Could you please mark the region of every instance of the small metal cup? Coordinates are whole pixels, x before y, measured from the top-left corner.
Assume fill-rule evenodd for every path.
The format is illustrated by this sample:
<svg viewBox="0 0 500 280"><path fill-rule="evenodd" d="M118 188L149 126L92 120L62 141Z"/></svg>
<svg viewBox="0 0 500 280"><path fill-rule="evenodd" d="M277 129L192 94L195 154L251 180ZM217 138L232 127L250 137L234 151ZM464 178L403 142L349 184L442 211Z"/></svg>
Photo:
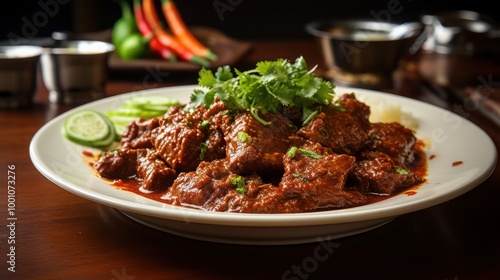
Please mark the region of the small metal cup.
<svg viewBox="0 0 500 280"><path fill-rule="evenodd" d="M422 34L423 26L420 22L409 22L402 24L380 22L373 20L321 20L309 23L305 27L307 32L316 37L323 55L329 74L336 83L341 85L377 89L392 86L392 75L405 55L416 51L420 46L417 42L417 38Z"/></svg>
<svg viewBox="0 0 500 280"><path fill-rule="evenodd" d="M58 46L44 49L41 59L42 72L43 80L49 92L49 101L58 104L75 105L84 103L101 98L105 96L105 84L107 79L108 61L109 54L114 50L114 45L103 41L74 40L76 41L66 41L60 42Z"/></svg>
<svg viewBox="0 0 500 280"><path fill-rule="evenodd" d="M485 15L480 14L474 11L461 10L451 11L442 12L437 15L422 15L421 20L429 30L429 36L422 47L426 50L437 53L449 55L462 55L466 56L481 55L490 53L494 53L498 54L498 39L500 39L500 28L497 23Z"/></svg>
<svg viewBox="0 0 500 280"><path fill-rule="evenodd" d="M43 48L35 46L27 46L0 46L0 108L16 108L25 107L31 105L33 101L34 95L37 89L37 71L39 59Z"/></svg>

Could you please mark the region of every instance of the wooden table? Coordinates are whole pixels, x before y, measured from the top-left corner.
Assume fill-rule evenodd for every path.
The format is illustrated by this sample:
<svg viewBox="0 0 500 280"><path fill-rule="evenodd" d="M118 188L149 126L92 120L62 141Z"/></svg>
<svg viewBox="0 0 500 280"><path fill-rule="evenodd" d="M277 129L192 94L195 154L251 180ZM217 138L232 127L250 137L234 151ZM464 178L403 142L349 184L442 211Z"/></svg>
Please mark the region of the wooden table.
<svg viewBox="0 0 500 280"><path fill-rule="evenodd" d="M129 219L113 209L87 200L65 191L43 177L34 167L28 154L28 147L33 136L47 121L72 107L48 105L46 88L41 84L36 95L36 104L31 108L0 111L0 172L0 251L0 279L112 279L116 280L149 279L450 279L500 279L500 240L498 236L500 205L500 169L496 169L488 179L470 192L443 204L401 216L383 227L364 233L331 241L327 244L316 243L280 246L250 246L221 244L186 239L146 227ZM302 54L311 65L318 64L322 67L320 54L314 41L291 41L287 42L255 42L253 50L237 65L241 67L253 66L256 61L281 57L293 59ZM433 103L452 110L452 104L422 90L420 86L421 75L413 61L403 69L407 78L395 88L383 90ZM155 83L145 83L139 79L121 79L115 75L107 85L108 95L114 95L145 87L163 87L196 82L196 75L187 75L177 80L166 78ZM476 111L469 111L467 118L482 128L494 140L496 147L500 149L500 128ZM8 218L8 182L11 178L15 183L15 229ZM488 68L468 64L468 69L455 69L459 71L474 70L474 76L486 69L484 76L499 68L497 63ZM433 69L432 59L427 59L424 68ZM9 259L15 259L15 272L8 270L14 263L8 263ZM8 177L9 171L15 172L15 179Z"/></svg>

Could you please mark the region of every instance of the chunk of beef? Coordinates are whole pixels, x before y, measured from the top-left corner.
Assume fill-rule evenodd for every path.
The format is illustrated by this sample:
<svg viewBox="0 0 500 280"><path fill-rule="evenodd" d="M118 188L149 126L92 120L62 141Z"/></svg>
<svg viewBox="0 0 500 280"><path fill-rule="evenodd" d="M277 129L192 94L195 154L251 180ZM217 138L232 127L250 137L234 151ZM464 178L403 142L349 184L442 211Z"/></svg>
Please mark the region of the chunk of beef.
<svg viewBox="0 0 500 280"><path fill-rule="evenodd" d="M416 138L413 131L398 123L373 123L369 132L370 140L366 148L373 151L383 152L399 163L405 165L413 162L414 156L412 148L416 142Z"/></svg>
<svg viewBox="0 0 500 280"><path fill-rule="evenodd" d="M95 170L97 171L98 175L104 178L113 180L114 179L124 179L132 177L136 175L137 161L137 156L138 150L134 149L128 149L124 150L120 150L107 153L99 158L94 165Z"/></svg>
<svg viewBox="0 0 500 280"><path fill-rule="evenodd" d="M159 118L147 119L141 118L130 123L122 134L121 137L121 145L123 149L132 149L147 148L151 148L152 146L150 139L150 134L153 129L159 126Z"/></svg>
<svg viewBox="0 0 500 280"><path fill-rule="evenodd" d="M187 113L180 107L172 108L162 119L160 123L161 125L151 133L151 139L153 146L166 163L176 170L184 172L195 170L198 164L202 161L210 161L225 157L225 141L222 132L214 122L213 117L221 107L219 102L208 109L202 107L192 112Z"/></svg>
<svg viewBox="0 0 500 280"><path fill-rule="evenodd" d="M371 124L369 120L370 114L370 107L364 103L359 101L354 94L350 93L344 93L338 100L336 105L339 109L343 110L344 109L358 122L361 127L366 130L370 128Z"/></svg>
<svg viewBox="0 0 500 280"><path fill-rule="evenodd" d="M297 134L307 140L319 143L324 146L332 149L335 153L353 155L365 146L368 140L368 130L370 126L369 119L369 107L355 99L354 95L346 94L340 98L335 106L324 107L321 113L319 114L306 125L299 130Z"/></svg>
<svg viewBox="0 0 500 280"><path fill-rule="evenodd" d="M148 149L127 149L110 152L99 158L94 167L100 176L107 179L125 179L136 178L141 181L141 189L147 191L153 192L166 190L170 186L177 175L174 169L167 166L163 160L158 156L154 150Z"/></svg>
<svg viewBox="0 0 500 280"><path fill-rule="evenodd" d="M190 172L181 172L172 185L166 192L162 198L169 204L203 208L206 202L211 198L220 196L221 191L231 187L227 182L229 172L226 167L225 160L219 160L211 162L201 162L196 171ZM217 189L219 189L219 193L213 192Z"/></svg>
<svg viewBox="0 0 500 280"><path fill-rule="evenodd" d="M244 179L248 184L244 188L256 190L252 193L242 194L235 190L234 187L228 188L226 193L216 199L210 199L206 204L204 208L210 211L220 211L246 213L294 213L301 212L301 205L297 199L287 199L279 188L271 184L267 183L263 184L259 177L251 176L245 176Z"/></svg>
<svg viewBox="0 0 500 280"><path fill-rule="evenodd" d="M384 153L376 151L364 151L359 154L352 170L349 175L348 186L365 193L392 194L403 188L411 187L423 182L422 178L416 175L410 170Z"/></svg>
<svg viewBox="0 0 500 280"><path fill-rule="evenodd" d="M178 171L190 171L195 170L200 161L200 156L202 149L202 144L205 138L204 134L198 127L192 127L192 124L187 122L181 122L173 124L157 127L151 134L151 142L158 153L169 166Z"/></svg>
<svg viewBox="0 0 500 280"><path fill-rule="evenodd" d="M226 155L228 159L228 167L231 172L243 175L248 175L254 172L263 175L283 172L283 166L282 159L289 146L288 137L296 132L296 128L291 121L282 115L278 114L268 114L264 116L266 120L272 122L272 125L265 125L261 123L248 112L244 111L237 113L232 123L227 126L221 126L225 137L226 147Z"/></svg>
<svg viewBox="0 0 500 280"><path fill-rule="evenodd" d="M284 158L285 173L279 186L287 198L296 198L300 201L303 212L318 210L329 208L343 208L356 206L366 204L368 200L366 196L355 190L348 190L344 188L349 172L353 166L355 161L355 157L344 154L330 154L329 150L315 143L304 146L296 151L295 155L289 155Z"/></svg>
<svg viewBox="0 0 500 280"><path fill-rule="evenodd" d="M235 184L231 180L240 176L227 170L227 161L224 159L209 162L202 162L196 171L183 173L179 174L173 185L166 192L162 199L169 204L197 208L210 211L227 212L254 213L290 213L301 212L300 203L296 198L286 198L281 190L277 187L268 183L263 183L262 179L256 174L241 177L245 191L238 191Z"/></svg>
<svg viewBox="0 0 500 280"><path fill-rule="evenodd" d="M201 161L211 161L225 157L226 145L223 133L220 127L221 125L221 120L227 116L228 108L225 104L216 98L213 104L209 107L200 111L201 115L200 117L201 121L198 125L205 135L205 141L203 144L203 149L201 157ZM225 121L226 122L230 121L228 117Z"/></svg>
<svg viewBox="0 0 500 280"><path fill-rule="evenodd" d="M183 121L185 117L185 113L183 111L184 106L173 106L168 109L168 110L164 115L163 117L159 118L159 126L163 126L174 123L178 123Z"/></svg>
<svg viewBox="0 0 500 280"><path fill-rule="evenodd" d="M141 190L149 192L156 192L163 191L170 187L177 175L175 170L166 165L166 164L158 155L154 150L146 149L138 151L137 156L137 165L136 176L141 179Z"/></svg>
<svg viewBox="0 0 500 280"><path fill-rule="evenodd" d="M203 120L205 120L209 121L214 124L218 127L221 125L216 122L216 121L222 118L227 117L229 118L228 113L230 110L224 103L217 98L216 98L213 103L208 109L204 110L203 109L202 116Z"/></svg>
<svg viewBox="0 0 500 280"><path fill-rule="evenodd" d="M208 137L203 144L205 149L202 153L200 160L205 161L212 161L218 159L224 158L226 154L226 145L223 134L221 130L216 128L209 128L207 134L208 132Z"/></svg>

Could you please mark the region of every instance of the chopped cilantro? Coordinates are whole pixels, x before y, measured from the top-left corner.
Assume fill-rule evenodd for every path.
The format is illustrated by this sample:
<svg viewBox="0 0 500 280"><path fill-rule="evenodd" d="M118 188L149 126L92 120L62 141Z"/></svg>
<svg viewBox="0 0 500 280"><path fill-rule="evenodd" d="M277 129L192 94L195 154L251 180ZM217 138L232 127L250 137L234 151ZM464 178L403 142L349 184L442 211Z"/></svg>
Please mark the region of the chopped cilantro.
<svg viewBox="0 0 500 280"><path fill-rule="evenodd" d="M319 159L323 157L322 156L312 151L305 149L299 148L299 151L303 154L310 157L315 159Z"/></svg>
<svg viewBox="0 0 500 280"><path fill-rule="evenodd" d="M298 178L305 182L306 182L309 180L301 174L299 173L295 173L294 172L293 177Z"/></svg>
<svg viewBox="0 0 500 280"><path fill-rule="evenodd" d="M230 66L223 66L218 68L215 73L205 68L199 71L198 84L201 88L195 90L190 97L191 101L185 109L191 110L199 106L210 107L213 103L216 96L232 110L247 110L260 122L266 125L271 124L260 116L269 112L278 113L282 107L295 107L302 110L302 122L310 121L312 115L317 114L322 106L332 106L335 85L331 82L314 75L315 68L308 70L306 62L303 57L298 57L293 64L285 59L279 59L275 61L262 61L257 63L255 68L247 71L231 70Z"/></svg>
<svg viewBox="0 0 500 280"><path fill-rule="evenodd" d="M319 131L322 136L323 139L327 139L329 136L329 135L328 131L324 128L320 128Z"/></svg>
<svg viewBox="0 0 500 280"><path fill-rule="evenodd" d="M408 175L409 173L409 171L405 169L402 168L398 168L397 167L396 172L403 175Z"/></svg>
<svg viewBox="0 0 500 280"><path fill-rule="evenodd" d="M298 149L298 148L294 146L292 147L287 151L286 156L292 158L295 156Z"/></svg>
<svg viewBox="0 0 500 280"><path fill-rule="evenodd" d="M200 146L200 160L204 160L208 147L206 143L201 143Z"/></svg>
<svg viewBox="0 0 500 280"><path fill-rule="evenodd" d="M199 126L200 129L208 129L210 126L210 122L207 120L205 120L201 122Z"/></svg>
<svg viewBox="0 0 500 280"><path fill-rule="evenodd" d="M306 149L300 148L298 148L294 146L293 146L287 151L286 155L287 157L291 157L291 158L295 157L297 151L299 151L304 155L315 159L319 159L323 157L322 156L312 151Z"/></svg>
<svg viewBox="0 0 500 280"><path fill-rule="evenodd" d="M334 108L339 111L341 112L345 112L348 110L344 107L342 107L341 102L340 100L336 100L334 103L333 109Z"/></svg>
<svg viewBox="0 0 500 280"><path fill-rule="evenodd" d="M232 186L233 184L236 188L236 191L240 194L246 194L246 189L243 187L247 184L242 176L235 176L237 177L232 177L231 180Z"/></svg>
<svg viewBox="0 0 500 280"><path fill-rule="evenodd" d="M238 131L237 137L237 141L241 143L246 143L251 141L251 137L245 132L241 131L239 133Z"/></svg>

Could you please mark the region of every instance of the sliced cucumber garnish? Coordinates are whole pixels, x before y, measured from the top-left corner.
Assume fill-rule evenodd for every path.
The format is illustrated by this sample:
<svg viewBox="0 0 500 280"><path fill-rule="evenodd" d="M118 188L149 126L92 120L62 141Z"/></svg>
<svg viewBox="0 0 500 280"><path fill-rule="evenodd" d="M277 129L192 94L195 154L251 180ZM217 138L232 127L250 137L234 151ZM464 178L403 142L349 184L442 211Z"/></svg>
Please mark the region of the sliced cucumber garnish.
<svg viewBox="0 0 500 280"><path fill-rule="evenodd" d="M165 111L172 106L175 106L180 104L178 100L172 98L167 96L157 95L139 95L131 97L125 101L124 106L130 108L136 108L144 110Z"/></svg>
<svg viewBox="0 0 500 280"><path fill-rule="evenodd" d="M99 148L104 148L110 146L115 140L115 129L113 124L109 118L106 115L94 110L87 109L83 110L77 111L68 116L63 124L62 132L65 137L71 141L78 144L90 147Z"/></svg>

